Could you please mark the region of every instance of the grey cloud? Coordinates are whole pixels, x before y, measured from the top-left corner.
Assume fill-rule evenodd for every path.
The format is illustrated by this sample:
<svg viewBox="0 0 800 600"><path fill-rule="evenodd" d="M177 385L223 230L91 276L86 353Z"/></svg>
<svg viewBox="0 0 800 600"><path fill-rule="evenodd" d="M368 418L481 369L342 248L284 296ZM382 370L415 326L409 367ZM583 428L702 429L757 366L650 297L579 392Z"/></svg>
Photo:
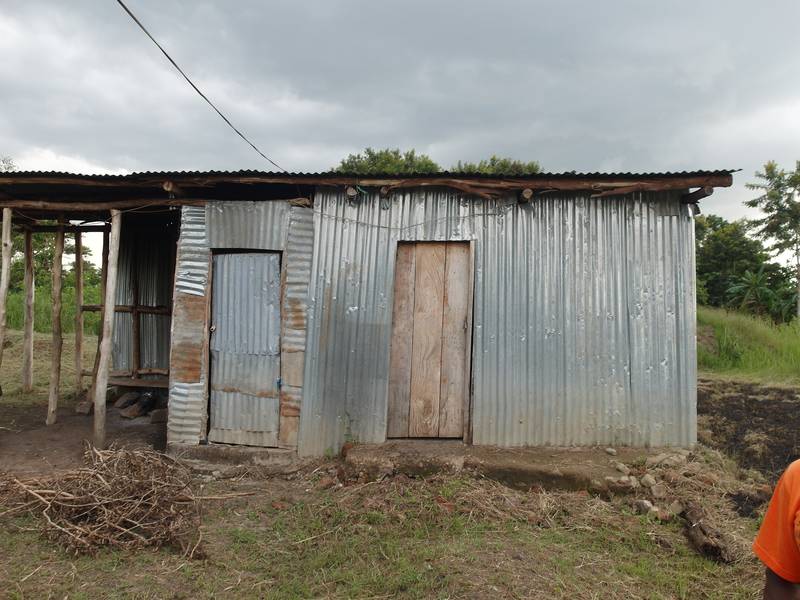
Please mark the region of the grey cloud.
<svg viewBox="0 0 800 600"><path fill-rule="evenodd" d="M788 164L796 157L800 121L791 117L793 106L800 110L799 55L794 48L800 5L792 0L755 4L743 0L657 3L631 0L611 2L407 1L228 2L128 0L130 6L191 76L267 154L291 170L326 170L345 154L368 145L411 147L428 152L443 165L497 153L538 160L549 170L670 170L743 166L735 189L719 192L705 207L730 217L744 214L738 203L749 195L742 185L770 157ZM0 16L0 153L19 156L37 147L109 168L144 169L268 168L187 86L114 2L3 2Z"/></svg>

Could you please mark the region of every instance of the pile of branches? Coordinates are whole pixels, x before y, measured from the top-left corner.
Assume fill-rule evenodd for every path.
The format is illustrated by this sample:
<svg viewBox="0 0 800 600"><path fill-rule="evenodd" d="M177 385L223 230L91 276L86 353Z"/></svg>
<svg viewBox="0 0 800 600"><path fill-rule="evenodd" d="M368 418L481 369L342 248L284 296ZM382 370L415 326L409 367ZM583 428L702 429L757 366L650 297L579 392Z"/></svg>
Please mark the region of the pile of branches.
<svg viewBox="0 0 800 600"><path fill-rule="evenodd" d="M0 483L0 492L6 512L27 512L37 516L43 533L76 553L92 553L100 547L124 548L177 546L193 554L199 544L199 506L190 486L191 474L184 466L164 454L144 449L119 449L99 450L89 446L85 453L86 467L45 479L20 479L6 475Z"/></svg>

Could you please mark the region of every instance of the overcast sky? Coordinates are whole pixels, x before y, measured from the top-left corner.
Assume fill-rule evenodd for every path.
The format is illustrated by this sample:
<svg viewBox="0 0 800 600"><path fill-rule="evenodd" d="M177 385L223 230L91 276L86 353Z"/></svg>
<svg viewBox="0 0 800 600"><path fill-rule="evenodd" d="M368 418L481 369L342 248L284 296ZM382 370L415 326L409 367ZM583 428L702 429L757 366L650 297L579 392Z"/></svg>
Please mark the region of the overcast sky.
<svg viewBox="0 0 800 600"><path fill-rule="evenodd" d="M790 168L800 156L800 57L797 44L800 1L748 2L742 0L649 2L640 0L606 2L402 1L230 2L127 0L129 6L190 76L266 154L290 171L328 170L344 156L367 146L417 148L447 168L459 159L475 160L494 154L539 161L547 171L656 171L739 168L734 187L703 201L703 210L732 218L744 216L745 182L769 158ZM20 168L98 173L185 169L271 169L269 165L244 143L201 100L113 0L25 1L0 0L0 155L12 156Z"/></svg>

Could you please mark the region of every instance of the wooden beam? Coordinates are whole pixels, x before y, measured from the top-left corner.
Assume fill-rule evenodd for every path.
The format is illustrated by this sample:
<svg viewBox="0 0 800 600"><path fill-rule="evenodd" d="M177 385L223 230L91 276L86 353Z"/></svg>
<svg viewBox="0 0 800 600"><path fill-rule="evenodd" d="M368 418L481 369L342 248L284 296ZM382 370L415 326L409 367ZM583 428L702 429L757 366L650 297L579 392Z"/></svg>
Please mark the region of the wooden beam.
<svg viewBox="0 0 800 600"><path fill-rule="evenodd" d="M169 381L167 377L152 379L133 378L123 377L113 377L109 379L109 384L124 387L157 388L166 389L169 387Z"/></svg>
<svg viewBox="0 0 800 600"><path fill-rule="evenodd" d="M59 225L30 225L23 222L16 221L12 224L21 231L30 231L36 233L53 233L59 230ZM65 233L100 232L108 231L108 226L102 225L81 226L69 225L65 225L63 228Z"/></svg>
<svg viewBox="0 0 800 600"><path fill-rule="evenodd" d="M34 310L35 290L33 238L32 232L26 231L24 235L24 282L25 296L22 371L22 392L28 393L33 391Z"/></svg>
<svg viewBox="0 0 800 600"><path fill-rule="evenodd" d="M64 230L56 232L52 271L52 320L51 324L52 332L51 364L48 405L46 424L51 425L57 421L57 406L59 397L61 368L61 358L63 342L61 318L62 306L62 267L64 243Z"/></svg>
<svg viewBox="0 0 800 600"><path fill-rule="evenodd" d="M94 390L94 444L96 448L104 448L106 439L105 423L106 409L106 398L111 358L111 345L113 329L114 311L106 310L103 314L102 332L103 338L100 347L100 356ZM121 226L121 214L119 210L111 210L111 228L108 247L108 264L106 278L104 305L113 306L115 301Z"/></svg>
<svg viewBox="0 0 800 600"><path fill-rule="evenodd" d="M74 327L75 343L74 355L76 383L76 395L79 395L83 390L82 378L83 364L82 358L83 340L83 328L84 322L82 310L76 310ZM82 245L82 235L80 231L76 231L74 235L75 253L74 273L75 275L75 304L77 308L83 305L83 268Z"/></svg>
<svg viewBox="0 0 800 600"><path fill-rule="evenodd" d="M171 308L167 306L149 306L115 305L115 312L130 313L134 312L134 310L142 314L171 315ZM81 310L85 312L97 312L103 310L103 305L97 304L90 305L82 305Z"/></svg>
<svg viewBox="0 0 800 600"><path fill-rule="evenodd" d="M0 366L2 363L3 354L6 330L6 323L7 301L10 279L10 275L12 248L11 226L12 220L12 210L7 208L3 208L2 233L2 256L0 260ZM0 388L0 395L2 395L2 388Z"/></svg>
<svg viewBox="0 0 800 600"><path fill-rule="evenodd" d="M93 202L76 202L41 199L16 199L0 199L0 206L28 210L71 211L75 212L92 211L102 211L116 209L121 210L125 209L130 210L138 208L146 208L156 206L203 206L207 201L203 199L167 199L161 198L155 199L151 198L131 199L109 201L105 200Z"/></svg>
<svg viewBox="0 0 800 600"><path fill-rule="evenodd" d="M694 203L713 194L714 188L710 186L706 186L698 189L693 192L688 193L683 195L681 199L683 203Z"/></svg>
<svg viewBox="0 0 800 600"><path fill-rule="evenodd" d="M613 188L622 187L638 183L668 183L675 189L709 185L715 187L729 187L732 183L732 173L672 175L613 175L550 175L546 174L515 177L500 176L496 178L460 176L438 176L394 177L338 175L306 175L256 174L240 175L221 174L186 175L172 178L172 182L188 192L190 187L211 188L221 183L238 184L289 184L339 186L354 185L381 187L382 186L447 185L452 182L504 189L521 189L526 187L538 190L552 188L562 190ZM5 174L0 181L0 185L69 185L99 189L163 189L164 177L158 174L122 178L62 176L36 177L21 175Z"/></svg>

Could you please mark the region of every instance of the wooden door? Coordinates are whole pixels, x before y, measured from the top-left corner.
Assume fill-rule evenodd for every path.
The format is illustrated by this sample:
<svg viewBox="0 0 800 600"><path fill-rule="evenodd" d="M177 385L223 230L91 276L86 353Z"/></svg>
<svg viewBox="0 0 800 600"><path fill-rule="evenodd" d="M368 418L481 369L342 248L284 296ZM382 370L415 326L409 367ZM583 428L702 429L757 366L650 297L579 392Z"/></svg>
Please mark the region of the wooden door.
<svg viewBox="0 0 800 600"><path fill-rule="evenodd" d="M210 425L208 439L214 442L260 446L277 446L279 429L280 335L280 254L272 252L218 254L213 256L212 297L212 332L210 338L211 369L210 380Z"/></svg>
<svg viewBox="0 0 800 600"><path fill-rule="evenodd" d="M391 346L387 437L426 437L463 438L470 366L469 349L471 337L471 273L469 242L428 242L402 243L398 244L395 277L392 340Z"/></svg>

